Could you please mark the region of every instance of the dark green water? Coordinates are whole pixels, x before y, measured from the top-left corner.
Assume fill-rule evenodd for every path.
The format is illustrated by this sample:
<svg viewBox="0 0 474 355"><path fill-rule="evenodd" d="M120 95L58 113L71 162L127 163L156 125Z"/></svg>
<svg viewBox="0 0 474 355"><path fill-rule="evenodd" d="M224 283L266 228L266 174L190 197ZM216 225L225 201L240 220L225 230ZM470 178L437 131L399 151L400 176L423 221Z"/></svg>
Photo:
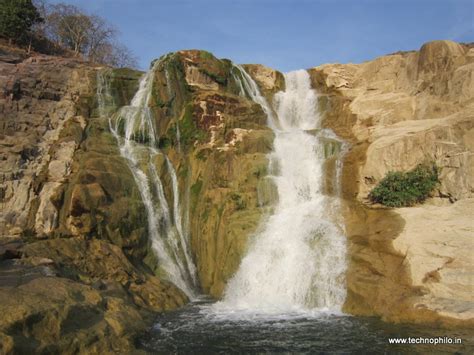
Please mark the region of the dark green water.
<svg viewBox="0 0 474 355"><path fill-rule="evenodd" d="M216 312L209 303L196 303L179 310L161 315L152 329L140 339L140 347L147 352L157 354L231 354L254 353L324 353L333 354L362 353L389 354L393 353L422 354L474 354L474 338L472 330L447 330L409 325L396 325L385 323L377 319L320 313L308 314L299 313L270 316L266 316L249 313L245 314ZM415 345L397 345L389 344L389 337L449 337L462 339L462 345Z"/></svg>

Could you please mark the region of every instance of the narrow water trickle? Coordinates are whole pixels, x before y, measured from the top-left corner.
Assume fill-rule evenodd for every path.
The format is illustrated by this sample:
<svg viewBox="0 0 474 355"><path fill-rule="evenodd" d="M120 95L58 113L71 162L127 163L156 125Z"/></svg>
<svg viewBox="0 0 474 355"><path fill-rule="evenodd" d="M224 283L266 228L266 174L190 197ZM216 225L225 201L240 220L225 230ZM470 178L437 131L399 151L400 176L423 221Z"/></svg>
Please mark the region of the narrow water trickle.
<svg viewBox="0 0 474 355"><path fill-rule="evenodd" d="M342 227L329 217L331 209L337 208L336 198L325 195L323 191L325 152L324 138L335 138L333 133L320 127L320 116L317 110L317 95L311 88L309 74L303 70L292 72L285 75L286 90L275 95L272 109L260 92L256 84L243 68L237 67L241 74L241 94L246 94L263 108L268 117L268 121L275 134L274 149L270 156L270 172L278 190L278 201L273 213L265 222L253 238L252 243L237 272L227 285L224 299L213 307L217 310L268 313L285 313L297 311L320 310L339 311L345 298L346 247Z"/></svg>
<svg viewBox="0 0 474 355"><path fill-rule="evenodd" d="M147 213L148 231L153 251L155 252L158 260L159 271L193 300L196 296L197 283L196 276L196 269L191 256L188 244L189 238L182 223L179 189L175 170L171 162L157 147L157 134L152 111L150 105L155 71L160 62L158 60L149 71L141 79L138 90L131 101L130 105L122 107L113 115L109 108L113 104L106 72L99 72L97 94L101 116L108 117L110 128L118 143L120 153L127 161L138 188ZM162 167L167 169L167 173L171 176L172 192L172 202L171 207L166 198L163 185L157 167L158 162L164 160Z"/></svg>

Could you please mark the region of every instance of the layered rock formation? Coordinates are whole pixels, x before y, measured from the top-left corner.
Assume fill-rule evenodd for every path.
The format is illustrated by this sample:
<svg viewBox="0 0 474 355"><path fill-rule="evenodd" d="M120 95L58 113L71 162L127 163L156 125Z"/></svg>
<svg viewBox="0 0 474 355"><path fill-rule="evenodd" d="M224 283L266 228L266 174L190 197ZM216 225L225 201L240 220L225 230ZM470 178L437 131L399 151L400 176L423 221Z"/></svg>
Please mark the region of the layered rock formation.
<svg viewBox="0 0 474 355"><path fill-rule="evenodd" d="M347 311L357 314L376 314L390 320L422 322L435 320L447 323L474 322L474 266L472 255L474 228L474 151L474 49L454 42L436 41L423 45L419 52L396 53L357 65L328 64L310 70L314 84L324 95L320 104L326 109L325 124L351 143L352 147L345 159L343 191L347 202L346 220L348 236L351 242L349 257ZM368 192L390 171L407 171L424 162L435 162L440 169L440 184L431 200L426 205L409 208L386 210L365 205Z"/></svg>
<svg viewBox="0 0 474 355"><path fill-rule="evenodd" d="M107 121L97 117L95 81L98 68L77 60L43 56L23 58L2 48L0 60L0 152L1 156L0 267L0 305L3 316L0 325L2 352L60 351L83 352L105 352L134 347L133 335L145 328L153 312L176 308L187 301L186 296L173 285L154 276L141 260L154 257L150 254L142 202L129 169L119 154L114 137L109 133ZM136 89L141 73L118 71L117 100L128 102Z"/></svg>

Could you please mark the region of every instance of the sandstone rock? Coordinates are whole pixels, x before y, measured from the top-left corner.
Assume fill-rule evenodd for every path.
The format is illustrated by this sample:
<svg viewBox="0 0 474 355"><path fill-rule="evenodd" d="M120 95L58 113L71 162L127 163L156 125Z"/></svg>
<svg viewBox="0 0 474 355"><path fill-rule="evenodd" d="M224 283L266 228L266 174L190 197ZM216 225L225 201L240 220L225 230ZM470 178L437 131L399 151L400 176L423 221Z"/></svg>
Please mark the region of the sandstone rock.
<svg viewBox="0 0 474 355"><path fill-rule="evenodd" d="M14 288L0 286L0 302L3 316L0 321L0 330L1 348L5 354L14 353L52 352L57 353L72 352L81 354L98 353L129 352L133 350L134 334L145 329L145 325L137 309L125 303L119 309L107 308L108 304L122 301L110 296L102 296L99 291L87 286L66 279L54 277L39 277Z"/></svg>
<svg viewBox="0 0 474 355"><path fill-rule="evenodd" d="M23 245L23 241L19 238L4 236L0 238L0 261L4 260L17 258L21 257L21 248Z"/></svg>
<svg viewBox="0 0 474 355"><path fill-rule="evenodd" d="M124 291L130 294L140 307L154 311L161 311L175 308L186 301L186 296L168 282L161 281L156 277L142 272L135 268L125 256L119 247L109 243L95 239L89 241L75 238L42 241L28 244L23 249L24 257L29 260L34 257L33 264L37 264L39 258L52 260L55 265L59 265L58 271L61 276L79 280L86 284L92 285L98 282L107 284L113 282L120 284Z"/></svg>
<svg viewBox="0 0 474 355"><path fill-rule="evenodd" d="M0 311L3 315L0 320L0 337L5 353L39 352L110 353L123 352L127 353L135 351L135 336L144 331L153 312L173 309L183 305L187 300L185 295L174 286L134 267L125 256L120 248L105 241L70 238L39 241L25 245L22 250L22 258L0 262Z"/></svg>
<svg viewBox="0 0 474 355"><path fill-rule="evenodd" d="M472 288L473 262L463 251L472 249L472 240L466 236L472 233L472 199L474 192L474 156L472 131L474 127L474 90L473 81L474 69L469 49L452 41L435 41L423 45L419 52L404 52L386 56L357 65L328 64L310 70L313 83L323 94L325 110L324 124L351 143L351 148L345 158L343 176L343 191L348 208L344 212L350 245L350 263L348 273L348 296L345 309L357 314L376 314L393 321L428 322L440 322L446 324L471 324L473 320ZM362 207L353 201L367 202L367 193L390 171L407 171L424 162L435 162L440 169L440 184L434 194L435 198L425 205L387 212ZM446 197L446 203L439 200Z"/></svg>
<svg viewBox="0 0 474 355"><path fill-rule="evenodd" d="M0 98L0 102L3 112L0 122L1 127L0 152L4 159L0 173L3 209L0 213L0 233L11 234L27 229L34 230L41 234L48 233L54 228L55 218L49 203L50 196L67 174L76 145L72 142L60 142L60 132L76 115L76 103L68 94L72 91L77 91L85 95L88 89L88 70L85 65L76 61L51 57L42 57L35 60L30 59L14 65L0 61L0 86L13 82L18 82L21 89L21 96L11 97L7 95ZM79 72L83 80L79 81L70 80L73 72ZM51 184L42 191L42 185L49 177ZM36 210L40 206L40 212L35 219L32 209ZM55 94L44 95L46 89Z"/></svg>
<svg viewBox="0 0 474 355"><path fill-rule="evenodd" d="M474 321L474 267L472 250L474 230L474 199L463 199L447 206L430 206L398 209L397 211L405 221L405 228L393 242L394 249L405 257L412 285L423 290L423 294L413 300L416 308L436 310L439 315L451 318Z"/></svg>
<svg viewBox="0 0 474 355"><path fill-rule="evenodd" d="M74 59L41 56L17 61L0 61L0 88L7 90L0 94L0 167L0 196L2 207L0 214L0 312L7 315L0 320L1 352L28 353L36 352L63 353L127 353L136 351L133 338L138 331L143 331L152 319L152 313L177 308L187 301L186 296L174 286L155 277L151 270L156 264L147 234L144 207L138 190L125 160L120 156L115 139L109 130L107 118L97 115L96 83L97 67ZM111 86L113 99L118 106L128 104L136 90L140 72L125 69L113 70Z"/></svg>
<svg viewBox="0 0 474 355"><path fill-rule="evenodd" d="M265 96L271 98L276 92L284 90L285 83L283 75L280 72L270 68L263 65L253 64L243 65L245 69L257 83Z"/></svg>

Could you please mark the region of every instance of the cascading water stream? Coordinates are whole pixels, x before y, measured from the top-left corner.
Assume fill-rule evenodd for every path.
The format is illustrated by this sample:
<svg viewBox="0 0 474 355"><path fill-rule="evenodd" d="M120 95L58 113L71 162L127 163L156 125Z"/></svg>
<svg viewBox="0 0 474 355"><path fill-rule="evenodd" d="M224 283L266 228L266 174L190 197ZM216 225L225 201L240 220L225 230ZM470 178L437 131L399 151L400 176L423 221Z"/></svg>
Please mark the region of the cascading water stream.
<svg viewBox="0 0 474 355"><path fill-rule="evenodd" d="M268 118L268 124L275 132L274 151L269 155L270 167L270 178L276 186L278 198L274 211L261 227L235 275L228 284L224 300L215 305L215 309L240 310L264 313L282 313L319 309L339 310L345 298L344 276L345 268L345 239L337 219L338 199L324 194L324 164L327 154L324 140L338 140L334 133L320 128L320 118L316 109L317 97L310 85L309 75L305 70L285 74L286 90L275 95L273 108L261 94L257 85L241 66L235 66L234 77L239 86L241 95L249 97L261 106ZM171 161L156 148L156 133L150 103L154 70L160 62L156 62L152 69L141 79L139 88L130 105L121 108L115 116L110 115L106 102L112 100L108 81L100 77L98 88L99 107L102 113L109 116L111 130L117 139L122 156L127 160L138 187L147 211L149 234L160 264L160 269L165 272L168 278L193 299L196 282L196 270L188 247L188 215L184 213L184 223L181 213L177 176ZM167 202L160 176L155 163L161 157L171 179L173 200L171 205ZM341 165L340 159L336 161L335 183L337 196ZM169 93L171 97L169 78L166 74Z"/></svg>
<svg viewBox="0 0 474 355"><path fill-rule="evenodd" d="M234 64L234 68L237 70L240 75L234 75L234 80L238 83L240 92L240 96L244 97L247 95L255 102L261 106L267 116L268 124L274 130L276 124L272 108L270 106L265 98L261 94L257 84L245 70L241 65Z"/></svg>
<svg viewBox="0 0 474 355"><path fill-rule="evenodd" d="M161 272L192 299L196 297L195 291L197 283L196 278L196 269L189 251L188 238L182 225L181 210L178 183L175 170L169 159L156 148L156 134L152 112L149 106L152 92L154 73L160 62L158 60L141 80L138 89L129 106L122 107L115 115L111 115L111 110L107 108L113 105L109 84L105 77L107 73L99 73L97 94L101 116L108 117L111 131L117 140L121 155L126 159L139 190L147 213L148 231L153 250L156 254ZM167 170L171 177L173 203L171 213L156 164L161 154L164 158Z"/></svg>
<svg viewBox="0 0 474 355"><path fill-rule="evenodd" d="M274 119L273 111L260 93L256 84L243 68L238 67L242 78L241 91L260 104L268 117L269 125L275 132L274 150L269 156L270 170L278 192L278 201L274 211L254 237L253 241L237 272L227 285L224 300L214 305L216 310L247 311L261 313L285 313L297 311L320 310L339 311L346 294L344 277L346 265L345 256L346 252L345 239L341 228L330 217L329 210L338 206L333 197L325 196L323 189L325 156L324 139L330 132L320 129L320 117L317 111L317 97L310 84L309 74L303 70L285 74L286 90L275 95L274 108L278 122Z"/></svg>

